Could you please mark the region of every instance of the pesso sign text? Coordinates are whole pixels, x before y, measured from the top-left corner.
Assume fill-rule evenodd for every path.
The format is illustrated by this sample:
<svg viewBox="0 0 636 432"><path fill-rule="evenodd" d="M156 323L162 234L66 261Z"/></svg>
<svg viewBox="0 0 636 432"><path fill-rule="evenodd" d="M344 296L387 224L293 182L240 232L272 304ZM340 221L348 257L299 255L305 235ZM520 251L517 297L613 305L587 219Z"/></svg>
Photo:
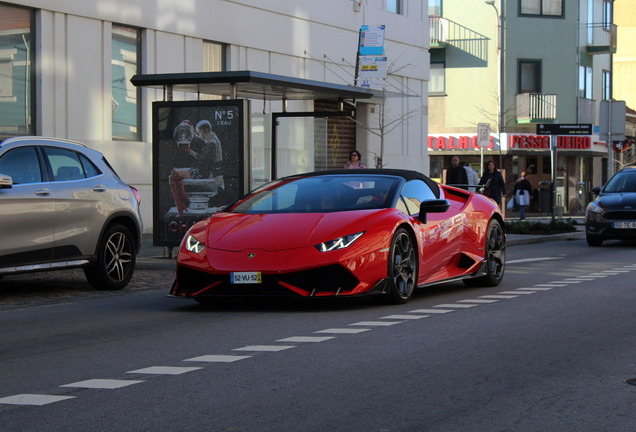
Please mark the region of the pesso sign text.
<svg viewBox="0 0 636 432"><path fill-rule="evenodd" d="M527 149L550 150L550 136L529 135L529 136L511 135L511 149ZM557 136L557 149L576 149L587 150L591 148L591 140L589 136Z"/></svg>
<svg viewBox="0 0 636 432"><path fill-rule="evenodd" d="M480 148L477 143L477 135L473 136L428 136L428 148L432 150L448 151L459 150L479 150ZM518 149L523 150L550 150L550 135L508 135L509 141L508 150ZM591 136L556 136L557 144L557 149L572 150L587 150L591 149ZM495 141L491 135L489 144L485 149L495 149Z"/></svg>

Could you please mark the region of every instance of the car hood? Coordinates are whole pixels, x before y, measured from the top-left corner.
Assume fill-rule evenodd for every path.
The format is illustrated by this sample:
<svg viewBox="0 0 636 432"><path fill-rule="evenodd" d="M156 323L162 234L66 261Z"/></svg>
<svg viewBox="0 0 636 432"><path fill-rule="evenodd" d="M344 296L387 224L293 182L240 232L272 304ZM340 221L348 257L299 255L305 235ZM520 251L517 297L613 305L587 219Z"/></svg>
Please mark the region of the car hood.
<svg viewBox="0 0 636 432"><path fill-rule="evenodd" d="M365 230L363 226L368 226L369 220L363 221L372 217L379 210L360 210L347 212L288 214L241 214L221 213L211 217L208 227L208 238L207 247L229 251L242 251L246 249L261 249L269 251L280 251L311 246L346 235L353 234Z"/></svg>
<svg viewBox="0 0 636 432"><path fill-rule="evenodd" d="M613 210L621 210L625 209L630 210L636 210L636 193L612 193L614 194L602 195L597 200L603 203L603 208Z"/></svg>

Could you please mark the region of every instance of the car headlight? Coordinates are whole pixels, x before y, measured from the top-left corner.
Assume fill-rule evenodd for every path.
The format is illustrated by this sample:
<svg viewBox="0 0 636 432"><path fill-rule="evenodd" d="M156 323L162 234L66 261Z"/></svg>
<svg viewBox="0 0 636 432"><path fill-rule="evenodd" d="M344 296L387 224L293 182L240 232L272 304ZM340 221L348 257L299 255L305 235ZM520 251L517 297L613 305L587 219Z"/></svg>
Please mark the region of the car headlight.
<svg viewBox="0 0 636 432"><path fill-rule="evenodd" d="M588 205L586 215L588 221L601 222L602 220L602 214L604 210L600 202L593 202Z"/></svg>
<svg viewBox="0 0 636 432"><path fill-rule="evenodd" d="M198 254L202 251L204 250L204 244L202 243L192 235L188 234L185 241L184 246L184 247L187 251L192 252Z"/></svg>
<svg viewBox="0 0 636 432"><path fill-rule="evenodd" d="M332 240L324 242L315 246L319 251L324 252L340 249L346 248L355 242L358 238L364 234L364 231L358 233L345 236Z"/></svg>

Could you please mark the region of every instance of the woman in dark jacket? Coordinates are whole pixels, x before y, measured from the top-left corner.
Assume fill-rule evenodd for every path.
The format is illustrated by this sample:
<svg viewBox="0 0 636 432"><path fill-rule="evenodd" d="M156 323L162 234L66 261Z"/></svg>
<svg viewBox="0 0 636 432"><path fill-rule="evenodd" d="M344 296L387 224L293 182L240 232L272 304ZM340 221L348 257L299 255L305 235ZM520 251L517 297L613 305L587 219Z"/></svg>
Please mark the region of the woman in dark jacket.
<svg viewBox="0 0 636 432"><path fill-rule="evenodd" d="M506 189L505 182L501 174L502 173L495 168L495 163L492 159L487 165L488 169L482 176L479 182L480 185L484 185L488 184L488 187L483 189L482 194L489 197L495 201L501 209L501 203L502 195L506 195Z"/></svg>

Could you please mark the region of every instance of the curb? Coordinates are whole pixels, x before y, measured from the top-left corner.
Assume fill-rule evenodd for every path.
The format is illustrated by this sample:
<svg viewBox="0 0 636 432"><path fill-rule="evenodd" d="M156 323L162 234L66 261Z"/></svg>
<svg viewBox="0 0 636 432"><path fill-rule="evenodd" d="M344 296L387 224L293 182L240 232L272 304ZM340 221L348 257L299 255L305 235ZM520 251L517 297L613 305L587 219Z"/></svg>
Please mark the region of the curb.
<svg viewBox="0 0 636 432"><path fill-rule="evenodd" d="M535 235L511 234L507 235L507 239L506 244L508 247L513 246L523 245L556 241L564 241L577 240L585 237L585 231L577 231L575 232L557 234Z"/></svg>

